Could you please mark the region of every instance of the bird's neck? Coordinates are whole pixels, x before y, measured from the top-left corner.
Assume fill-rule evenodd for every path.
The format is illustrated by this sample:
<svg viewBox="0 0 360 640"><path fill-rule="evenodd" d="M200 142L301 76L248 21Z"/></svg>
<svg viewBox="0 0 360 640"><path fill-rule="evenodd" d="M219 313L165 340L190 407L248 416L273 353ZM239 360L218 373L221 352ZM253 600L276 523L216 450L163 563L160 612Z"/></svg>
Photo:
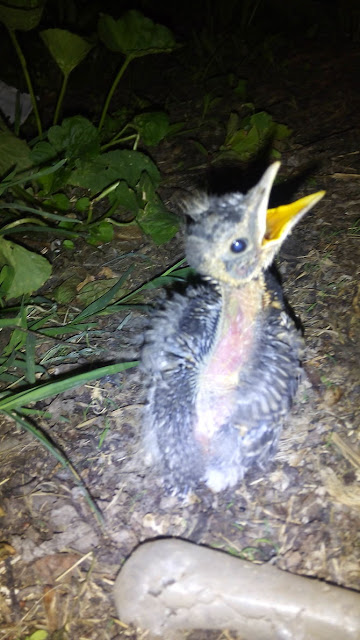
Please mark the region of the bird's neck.
<svg viewBox="0 0 360 640"><path fill-rule="evenodd" d="M242 375L252 360L252 356L259 344L265 293L264 279L261 274L261 279L253 280L237 288L229 285L221 284L217 286L222 298L221 312L212 346L200 369L198 379L198 390L196 402L196 410L197 420L194 427L195 437L203 447L207 446L216 430L222 425L226 423L236 403L236 392Z"/></svg>
<svg viewBox="0 0 360 640"><path fill-rule="evenodd" d="M220 284L220 290L222 301L221 312L209 364L210 368L213 372L222 372L229 380L233 379L236 385L238 378L239 370L251 359L251 355L255 347L259 336L258 325L261 320L264 300L265 287L263 273L258 279L249 281L240 287L236 287L225 284Z"/></svg>

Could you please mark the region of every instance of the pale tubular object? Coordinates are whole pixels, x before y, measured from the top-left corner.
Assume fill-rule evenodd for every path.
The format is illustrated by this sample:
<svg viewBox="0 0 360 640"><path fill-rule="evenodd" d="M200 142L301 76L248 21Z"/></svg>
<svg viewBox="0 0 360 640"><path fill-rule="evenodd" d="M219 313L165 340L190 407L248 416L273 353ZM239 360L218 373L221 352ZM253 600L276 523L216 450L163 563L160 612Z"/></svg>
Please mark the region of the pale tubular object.
<svg viewBox="0 0 360 640"><path fill-rule="evenodd" d="M360 640L360 593L325 583L318 580L294 575L267 564L257 565L234 557L222 552L177 539L163 539L144 543L134 551L121 570L115 582L114 595L119 618L124 622L149 630L152 636L172 640L184 637L180 630L204 629L225 630L238 631L245 640Z"/></svg>

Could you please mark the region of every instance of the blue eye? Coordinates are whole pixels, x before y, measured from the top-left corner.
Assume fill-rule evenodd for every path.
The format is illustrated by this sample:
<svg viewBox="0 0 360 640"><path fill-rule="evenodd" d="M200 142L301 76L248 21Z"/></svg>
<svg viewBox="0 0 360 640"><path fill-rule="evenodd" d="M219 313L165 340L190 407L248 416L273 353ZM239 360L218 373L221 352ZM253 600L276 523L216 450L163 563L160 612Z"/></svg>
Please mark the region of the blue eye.
<svg viewBox="0 0 360 640"><path fill-rule="evenodd" d="M231 251L235 253L239 253L243 252L246 248L247 247L247 243L246 240L240 238L233 241L230 247Z"/></svg>

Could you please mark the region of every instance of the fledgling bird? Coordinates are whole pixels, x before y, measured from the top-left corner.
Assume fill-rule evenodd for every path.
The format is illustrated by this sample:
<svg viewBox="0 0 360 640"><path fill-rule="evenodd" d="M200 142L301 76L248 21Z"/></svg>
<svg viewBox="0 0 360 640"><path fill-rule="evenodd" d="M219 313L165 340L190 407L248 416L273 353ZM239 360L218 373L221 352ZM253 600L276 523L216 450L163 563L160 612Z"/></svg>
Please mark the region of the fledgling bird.
<svg viewBox="0 0 360 640"><path fill-rule="evenodd" d="M144 415L145 429L144 442L148 458L159 466L167 490L183 495L204 483L215 493L237 484L249 469L256 465L262 469L274 452L284 418L290 407L297 388L301 369L302 337L285 309L280 285L268 269L283 242L294 226L324 195L322 191L303 198L291 204L268 210L269 194L280 164L275 162L267 170L257 185L244 195L240 193L205 197L190 205L187 212L190 218L186 239L186 256L189 263L201 276L199 284L187 288L184 295L175 293L153 317L152 328L147 331L142 356L142 364L149 382L148 402Z"/></svg>

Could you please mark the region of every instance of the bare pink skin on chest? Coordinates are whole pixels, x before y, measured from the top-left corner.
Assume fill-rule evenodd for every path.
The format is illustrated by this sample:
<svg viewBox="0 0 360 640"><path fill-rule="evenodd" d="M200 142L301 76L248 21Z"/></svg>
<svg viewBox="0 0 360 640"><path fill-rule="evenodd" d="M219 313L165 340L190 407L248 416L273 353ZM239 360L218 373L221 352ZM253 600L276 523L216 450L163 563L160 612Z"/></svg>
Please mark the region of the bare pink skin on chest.
<svg viewBox="0 0 360 640"><path fill-rule="evenodd" d="M206 451L210 447L212 439L217 430L231 418L235 408L239 376L250 358L258 339L257 327L259 311L262 307L262 292L257 282L251 282L238 289L224 286L222 290L223 304L222 311L213 347L204 364L199 376L196 404L196 417L194 425L194 434L196 439Z"/></svg>

